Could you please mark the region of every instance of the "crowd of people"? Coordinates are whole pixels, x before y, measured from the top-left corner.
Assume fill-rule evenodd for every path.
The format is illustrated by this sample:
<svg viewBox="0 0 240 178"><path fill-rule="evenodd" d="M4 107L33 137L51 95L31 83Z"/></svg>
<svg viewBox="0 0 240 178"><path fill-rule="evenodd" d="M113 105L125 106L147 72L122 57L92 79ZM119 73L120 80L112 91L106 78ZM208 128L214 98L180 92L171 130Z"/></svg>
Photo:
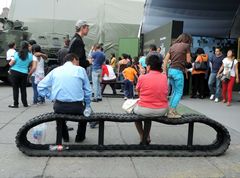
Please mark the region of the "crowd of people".
<svg viewBox="0 0 240 178"><path fill-rule="evenodd" d="M43 104L46 98L54 102L53 109L55 113L76 114L84 115L84 110L90 109L90 102L101 102L103 93L107 84L109 84L114 95L117 94L116 87L117 80L121 85L120 90L123 94L125 100L134 98L137 93L139 98L136 105L133 110L133 113L147 117L165 116L177 119L182 117L177 111L177 107L183 95L184 83L184 77L190 70L192 77L192 87L191 98L205 98L205 82L208 77L208 87L210 91L210 99L219 102L221 98L223 103L227 102L228 107L231 105L233 84L239 82L238 71L238 62L234 51L230 49L225 57L221 52L221 48L216 47L214 56L210 59L202 48L198 48L194 56L191 53L190 48L192 41L191 35L183 33L172 43L170 48L164 57L160 52L160 48L153 44L149 45L149 52L144 56L132 58L129 54L122 54L118 61L114 53L111 54L111 58L107 60L102 43L94 45L87 56L83 39L89 32L89 25L86 21L78 20L75 26L76 32L71 40L65 39L64 47L57 53L60 66L52 70L45 77L44 68L44 62L47 58L47 55L43 53L40 46L33 40L21 42L20 48L18 52L15 51L16 43L10 43L7 57L10 67L9 73L11 80L13 91L13 104L8 106L11 108L19 108L19 87L21 92L21 100L24 107L28 107L26 87L28 78L30 75L33 91L33 105ZM86 128L87 122L79 122L75 142L82 142L85 138ZM141 144L143 140L143 123L137 122L135 123L140 139ZM64 123L63 130L63 138L66 143L69 139L67 123ZM147 143L151 142L150 135L148 132ZM169 89L171 88L171 95L168 102ZM92 81L92 89L89 81Z"/></svg>

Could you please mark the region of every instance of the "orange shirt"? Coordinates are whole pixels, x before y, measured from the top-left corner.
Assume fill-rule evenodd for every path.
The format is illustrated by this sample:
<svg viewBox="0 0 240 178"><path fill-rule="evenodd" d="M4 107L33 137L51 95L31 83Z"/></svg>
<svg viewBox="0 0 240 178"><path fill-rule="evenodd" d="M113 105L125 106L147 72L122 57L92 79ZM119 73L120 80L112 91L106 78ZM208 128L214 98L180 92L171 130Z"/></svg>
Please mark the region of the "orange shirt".
<svg viewBox="0 0 240 178"><path fill-rule="evenodd" d="M206 54L200 54L202 55L198 55L195 61L196 62L207 62L208 60L208 55ZM192 75L197 74L207 73L207 71L196 70L195 71L193 67L192 74Z"/></svg>
<svg viewBox="0 0 240 178"><path fill-rule="evenodd" d="M124 69L122 73L123 73L125 79L127 79L133 82L135 77L136 74L137 76L137 74L136 70L131 67L128 67Z"/></svg>

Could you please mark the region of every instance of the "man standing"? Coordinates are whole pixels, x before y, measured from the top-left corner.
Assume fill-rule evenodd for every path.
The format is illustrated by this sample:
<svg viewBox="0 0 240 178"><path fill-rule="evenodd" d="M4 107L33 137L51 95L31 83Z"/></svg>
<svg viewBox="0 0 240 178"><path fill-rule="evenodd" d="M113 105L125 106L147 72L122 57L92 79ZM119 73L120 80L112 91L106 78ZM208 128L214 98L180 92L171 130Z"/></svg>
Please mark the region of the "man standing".
<svg viewBox="0 0 240 178"><path fill-rule="evenodd" d="M95 51L91 54L92 62L92 81L93 83L94 99L91 101L95 102L102 101L101 88L100 82L101 78L102 70L102 66L105 61L105 55L101 50L102 46L99 44L97 45L96 46L96 51Z"/></svg>
<svg viewBox="0 0 240 178"><path fill-rule="evenodd" d="M75 23L76 31L76 32L70 43L69 50L68 54L69 53L73 53L77 55L79 59L80 66L86 69L89 65L89 62L86 57L85 49L85 45L82 39L85 35L86 37L89 31L89 26L87 22L82 20L78 20L76 24Z"/></svg>
<svg viewBox="0 0 240 178"><path fill-rule="evenodd" d="M68 37L65 37L64 40L64 47L60 49L59 50L57 53L58 60L60 65L62 65L66 62L63 60L66 55L68 54L68 50L70 41Z"/></svg>
<svg viewBox="0 0 240 178"><path fill-rule="evenodd" d="M213 100L215 97L215 102L219 102L219 99L221 95L221 80L219 78L215 78L217 77L217 74L222 64L222 60L224 59L224 55L223 55L220 47L216 47L215 49L215 53L210 60L211 73L209 77L208 84L211 96L210 95L210 100ZM214 85L215 83L215 87Z"/></svg>
<svg viewBox="0 0 240 178"><path fill-rule="evenodd" d="M80 62L78 58L75 54L71 53L72 54L67 54L64 60L67 61L64 65L56 68L51 71L44 79L40 81L38 85L38 89L39 95L46 97L54 101L54 112L58 113L69 114L79 114L79 115L83 114L85 107L90 107L91 97L91 93L90 83L87 76L85 69L79 66L79 62ZM81 142L85 139L86 127L86 122L79 122L78 127L77 134L74 142ZM66 124L63 124L63 138L65 142L69 141L69 137Z"/></svg>

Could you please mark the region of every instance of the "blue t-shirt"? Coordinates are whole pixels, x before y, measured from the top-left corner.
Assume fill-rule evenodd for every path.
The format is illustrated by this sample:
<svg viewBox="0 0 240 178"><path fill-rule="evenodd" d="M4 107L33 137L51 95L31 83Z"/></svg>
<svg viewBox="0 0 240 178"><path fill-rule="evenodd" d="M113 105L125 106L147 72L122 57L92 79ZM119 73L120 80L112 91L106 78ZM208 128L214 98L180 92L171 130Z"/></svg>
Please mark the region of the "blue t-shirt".
<svg viewBox="0 0 240 178"><path fill-rule="evenodd" d="M92 70L97 70L101 69L103 64L105 61L105 54L103 52L99 51L96 51L91 54L91 55L93 59Z"/></svg>
<svg viewBox="0 0 240 178"><path fill-rule="evenodd" d="M11 70L13 70L23 73L28 74L28 69L29 65L32 61L33 59L33 55L30 53L28 53L28 55L25 60L23 60L19 57L19 53L17 51L14 55L14 59L15 63L11 68Z"/></svg>
<svg viewBox="0 0 240 178"><path fill-rule="evenodd" d="M217 73L222 65L222 60L224 59L224 55L222 55L218 57L215 55L213 55L211 59L210 57L210 61L212 64L212 71L210 72L215 73Z"/></svg>
<svg viewBox="0 0 240 178"><path fill-rule="evenodd" d="M146 56L142 56L139 60L139 64L140 63L142 67L147 67L146 62Z"/></svg>

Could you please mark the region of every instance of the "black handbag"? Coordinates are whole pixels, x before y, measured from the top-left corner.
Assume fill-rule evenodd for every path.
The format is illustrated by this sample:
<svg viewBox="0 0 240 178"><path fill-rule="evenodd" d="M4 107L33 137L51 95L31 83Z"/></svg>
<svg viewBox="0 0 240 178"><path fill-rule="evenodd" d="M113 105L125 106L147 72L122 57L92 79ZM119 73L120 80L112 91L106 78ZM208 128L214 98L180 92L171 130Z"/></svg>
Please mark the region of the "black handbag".
<svg viewBox="0 0 240 178"><path fill-rule="evenodd" d="M194 69L197 70L207 70L208 68L207 62L194 62Z"/></svg>
<svg viewBox="0 0 240 178"><path fill-rule="evenodd" d="M231 71L233 67L234 63L234 61L233 61L231 66L231 70L229 71L227 72L229 73L224 74L222 73L220 80L226 82L228 82L230 80L231 76Z"/></svg>
<svg viewBox="0 0 240 178"><path fill-rule="evenodd" d="M206 62L201 61L203 62L194 62L194 69L197 70L206 71L208 68L208 63Z"/></svg>

